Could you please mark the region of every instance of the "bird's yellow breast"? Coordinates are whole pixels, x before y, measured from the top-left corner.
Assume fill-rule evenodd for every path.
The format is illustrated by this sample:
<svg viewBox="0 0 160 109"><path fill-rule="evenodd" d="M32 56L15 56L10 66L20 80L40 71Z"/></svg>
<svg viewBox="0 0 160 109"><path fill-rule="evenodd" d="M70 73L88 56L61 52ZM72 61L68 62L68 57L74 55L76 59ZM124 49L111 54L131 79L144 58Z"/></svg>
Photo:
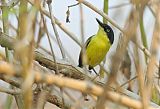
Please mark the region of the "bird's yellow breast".
<svg viewBox="0 0 160 109"><path fill-rule="evenodd" d="M106 37L106 33L102 32L101 31L99 35L98 33L95 37L94 35L87 47L86 52L87 65L89 65L93 67L99 64L100 64L101 60L102 62L104 58L105 58L106 54L109 50L109 49L111 46L111 45L107 36Z"/></svg>

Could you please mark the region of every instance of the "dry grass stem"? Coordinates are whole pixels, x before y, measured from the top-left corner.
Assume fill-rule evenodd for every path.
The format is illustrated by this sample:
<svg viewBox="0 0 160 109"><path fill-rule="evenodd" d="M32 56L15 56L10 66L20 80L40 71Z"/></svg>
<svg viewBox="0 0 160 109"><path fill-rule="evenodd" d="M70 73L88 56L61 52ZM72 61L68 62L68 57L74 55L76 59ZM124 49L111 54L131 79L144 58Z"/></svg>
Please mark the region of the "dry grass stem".
<svg viewBox="0 0 160 109"><path fill-rule="evenodd" d="M67 87L72 89L81 91L87 93L93 94L97 96L100 96L103 92L104 91L102 87L95 85L90 82L85 81L81 81L77 80L64 77L57 76L52 74L43 74L39 72L34 71L35 75L35 78L36 82L44 82L49 84L56 85L60 87ZM135 100L123 95L121 95L115 92L109 91L107 93L108 97L106 98L108 98L114 102L118 102L129 107L131 107L137 109L141 109L142 107L142 105L140 101ZM155 109L157 108L150 107L147 109ZM13 65L9 65L10 68Z"/></svg>
<svg viewBox="0 0 160 109"><path fill-rule="evenodd" d="M157 70L156 71L157 67L156 68L155 63L158 63L158 52L160 48L159 41L160 43L160 31L159 33L160 27L160 15L159 10L160 8L157 8L156 13L157 13L156 16L156 23L154 29L152 40L151 47L151 56L148 64L147 71L147 78L146 87L144 87L145 89L143 93L147 94L145 96L145 102L146 100L145 107L143 108L148 108L148 104L151 98L151 92L153 84L154 74ZM158 3L157 6L160 7L160 3Z"/></svg>
<svg viewBox="0 0 160 109"><path fill-rule="evenodd" d="M52 7L50 2L47 2L49 10L49 12L51 20L52 23L51 23L56 37L60 50L63 58L66 59L66 55L65 55L63 46L58 33L55 23L55 21L54 17L51 16L53 16ZM49 1L51 0L47 0Z"/></svg>

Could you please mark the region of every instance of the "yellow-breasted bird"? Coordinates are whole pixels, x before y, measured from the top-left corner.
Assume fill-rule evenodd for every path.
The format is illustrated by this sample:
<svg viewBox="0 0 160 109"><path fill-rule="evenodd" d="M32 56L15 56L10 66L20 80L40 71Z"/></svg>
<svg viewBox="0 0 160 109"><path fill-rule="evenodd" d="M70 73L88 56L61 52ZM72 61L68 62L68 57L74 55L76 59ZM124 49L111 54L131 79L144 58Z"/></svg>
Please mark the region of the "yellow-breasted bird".
<svg viewBox="0 0 160 109"><path fill-rule="evenodd" d="M114 41L114 33L112 29L109 25L103 23L96 18L97 21L99 25L99 29L97 33L98 34L92 35L94 36L89 37L84 46L85 47L82 47L79 57L79 65L77 66L82 67L84 66L82 65L89 65L89 70L93 69L94 70L93 68L97 65L101 63L104 59L106 55Z"/></svg>

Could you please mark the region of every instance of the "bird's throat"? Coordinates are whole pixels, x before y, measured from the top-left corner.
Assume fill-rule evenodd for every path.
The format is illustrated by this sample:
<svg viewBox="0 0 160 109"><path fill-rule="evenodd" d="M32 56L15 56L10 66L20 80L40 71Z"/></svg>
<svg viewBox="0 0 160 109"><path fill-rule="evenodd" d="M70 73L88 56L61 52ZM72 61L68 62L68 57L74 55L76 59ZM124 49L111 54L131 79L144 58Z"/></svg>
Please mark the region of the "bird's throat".
<svg viewBox="0 0 160 109"><path fill-rule="evenodd" d="M106 41L107 37L108 39L107 34L102 27L99 27L99 29L96 35L96 36L98 39L102 39L102 40Z"/></svg>

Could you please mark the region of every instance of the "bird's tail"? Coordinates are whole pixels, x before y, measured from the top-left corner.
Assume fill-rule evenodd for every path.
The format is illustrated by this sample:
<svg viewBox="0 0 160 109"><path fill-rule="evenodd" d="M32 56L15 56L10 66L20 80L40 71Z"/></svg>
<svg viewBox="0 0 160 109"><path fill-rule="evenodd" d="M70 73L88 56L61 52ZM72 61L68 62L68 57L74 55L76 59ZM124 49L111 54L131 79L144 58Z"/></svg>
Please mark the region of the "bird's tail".
<svg viewBox="0 0 160 109"><path fill-rule="evenodd" d="M81 67L83 67L82 56L82 52L80 52L78 63L79 63L78 66L79 67L83 68Z"/></svg>

